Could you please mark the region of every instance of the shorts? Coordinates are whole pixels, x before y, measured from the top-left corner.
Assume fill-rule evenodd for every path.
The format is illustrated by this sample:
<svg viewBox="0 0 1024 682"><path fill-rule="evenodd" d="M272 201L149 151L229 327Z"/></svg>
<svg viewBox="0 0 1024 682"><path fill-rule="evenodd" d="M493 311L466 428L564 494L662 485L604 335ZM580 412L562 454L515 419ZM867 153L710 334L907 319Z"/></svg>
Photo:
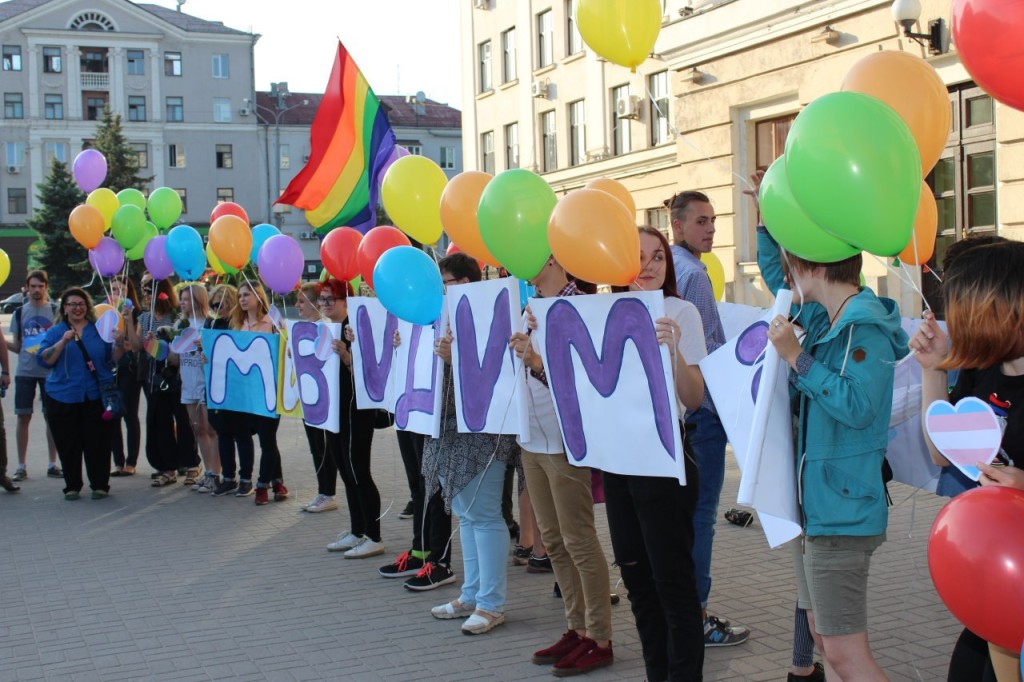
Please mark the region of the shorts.
<svg viewBox="0 0 1024 682"><path fill-rule="evenodd" d="M36 390L36 386L39 386L41 401L41 410L45 418L46 412L46 392L45 387L46 377L14 376L14 402L16 415L33 415Z"/></svg>
<svg viewBox="0 0 1024 682"><path fill-rule="evenodd" d="M794 542L798 588L798 605L802 608L809 608L813 613L816 631L823 636L839 636L867 632L867 589L871 554L887 539L883 534L876 536L826 536L806 537L802 554L799 540Z"/></svg>
<svg viewBox="0 0 1024 682"><path fill-rule="evenodd" d="M206 394L205 385L201 384L199 385L186 388L185 386L182 387L181 396L181 403L185 405L192 404L206 404Z"/></svg>

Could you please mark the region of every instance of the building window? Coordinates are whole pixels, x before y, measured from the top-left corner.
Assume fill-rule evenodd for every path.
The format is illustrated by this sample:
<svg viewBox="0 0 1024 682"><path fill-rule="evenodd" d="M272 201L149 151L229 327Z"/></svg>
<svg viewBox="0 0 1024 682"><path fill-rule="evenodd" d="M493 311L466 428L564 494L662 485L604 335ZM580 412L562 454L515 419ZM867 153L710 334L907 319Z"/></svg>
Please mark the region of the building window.
<svg viewBox="0 0 1024 682"><path fill-rule="evenodd" d="M650 145L655 146L668 142L670 138L669 115L668 72L664 71L648 76L648 91L650 95L649 109L650 133Z"/></svg>
<svg viewBox="0 0 1024 682"><path fill-rule="evenodd" d="M27 214L27 190L24 188L8 188L7 192L8 196L8 213L13 214Z"/></svg>
<svg viewBox="0 0 1024 682"><path fill-rule="evenodd" d="M178 194L181 199L182 205L182 215L187 214L188 210L187 197L187 190L184 188L175 188L175 190Z"/></svg>
<svg viewBox="0 0 1024 682"><path fill-rule="evenodd" d="M48 120L61 120L64 118L63 105L63 96L59 94L46 94L44 97L44 118Z"/></svg>
<svg viewBox="0 0 1024 682"><path fill-rule="evenodd" d="M21 46L16 46L5 45L2 47L3 63L3 71L22 71L22 61Z"/></svg>
<svg viewBox="0 0 1024 682"><path fill-rule="evenodd" d="M165 119L169 122L183 122L183 97L166 97L166 114Z"/></svg>
<svg viewBox="0 0 1024 682"><path fill-rule="evenodd" d="M611 106L613 147L612 151L613 155L622 155L631 151L630 120L621 118L617 115L617 105L620 100L629 100L629 85L622 85L611 90Z"/></svg>
<svg viewBox="0 0 1024 682"><path fill-rule="evenodd" d="M516 33L515 28L510 28L502 33L502 83L508 83L517 79L516 49Z"/></svg>
<svg viewBox="0 0 1024 682"><path fill-rule="evenodd" d="M81 48L80 68L82 73L108 73L106 61L107 57L107 48Z"/></svg>
<svg viewBox="0 0 1024 682"><path fill-rule="evenodd" d="M440 168L449 170L455 168L455 147L443 146L440 148L439 161Z"/></svg>
<svg viewBox="0 0 1024 682"><path fill-rule="evenodd" d="M547 172L553 171L557 169L557 153L555 127L555 113L553 110L540 114L542 137L542 171Z"/></svg>
<svg viewBox="0 0 1024 682"><path fill-rule="evenodd" d="M483 93L492 90L491 67L491 41L486 41L478 45L478 50L479 92Z"/></svg>
<svg viewBox="0 0 1024 682"><path fill-rule="evenodd" d="M4 118L9 119L23 119L23 97L21 93L4 93L4 103L5 109L4 114Z"/></svg>
<svg viewBox="0 0 1024 682"><path fill-rule="evenodd" d="M128 96L128 121L141 122L146 121L146 98L143 96Z"/></svg>
<svg viewBox="0 0 1024 682"><path fill-rule="evenodd" d="M180 144L168 144L168 166L171 168L185 168L186 164L186 159L184 145Z"/></svg>
<svg viewBox="0 0 1024 682"><path fill-rule="evenodd" d="M786 139L796 115L792 114L781 117L757 122L755 126L756 169L760 171L766 171L776 159L784 153Z"/></svg>
<svg viewBox="0 0 1024 682"><path fill-rule="evenodd" d="M566 10L567 47L566 54L571 55L579 53L583 51L584 47L582 39L578 29L576 14L576 0L565 0Z"/></svg>
<svg viewBox="0 0 1024 682"><path fill-rule="evenodd" d="M481 170L491 174L495 173L494 142L494 134L492 130L481 134Z"/></svg>
<svg viewBox="0 0 1024 682"><path fill-rule="evenodd" d="M136 156L137 164L139 169L144 169L149 167L148 143L131 143L130 145Z"/></svg>
<svg viewBox="0 0 1024 682"><path fill-rule="evenodd" d="M234 193L233 188L217 188L216 193L216 203L234 202Z"/></svg>
<svg viewBox="0 0 1024 682"><path fill-rule="evenodd" d="M62 53L60 47L42 47L43 65L43 71L46 73L62 73Z"/></svg>
<svg viewBox="0 0 1024 682"><path fill-rule="evenodd" d="M45 142L45 160L47 172L54 160L63 163L67 163L67 144L63 142Z"/></svg>
<svg viewBox="0 0 1024 682"><path fill-rule="evenodd" d="M101 120L104 111L108 102L108 97L107 93L95 92L83 92L85 116L86 120L94 121Z"/></svg>
<svg viewBox="0 0 1024 682"><path fill-rule="evenodd" d="M279 147L279 168L284 169L290 169L290 144L281 144Z"/></svg>
<svg viewBox="0 0 1024 682"><path fill-rule="evenodd" d="M519 155L518 126L517 122L504 126L505 148L505 165L506 169L519 168Z"/></svg>
<svg viewBox="0 0 1024 682"><path fill-rule="evenodd" d="M182 76L182 57L180 52L164 52L164 70L165 76L174 77L178 77Z"/></svg>
<svg viewBox="0 0 1024 682"><path fill-rule="evenodd" d="M586 161L585 120L584 100L580 100L569 104L569 162L570 166L580 165Z"/></svg>
<svg viewBox="0 0 1024 682"><path fill-rule="evenodd" d="M230 123L232 119L231 102L230 98L214 98L213 103L213 107L214 121L220 123Z"/></svg>
<svg viewBox="0 0 1024 682"><path fill-rule="evenodd" d="M422 155L422 146L418 144L411 144L407 145L404 145L410 155Z"/></svg>
<svg viewBox="0 0 1024 682"><path fill-rule="evenodd" d="M665 207L657 207L659 208L645 209L645 224L654 227L664 234L668 238L670 242L674 239L670 231L669 209Z"/></svg>
<svg viewBox="0 0 1024 682"><path fill-rule="evenodd" d="M215 146L216 160L216 168L221 169L233 169L233 153L231 144L218 144Z"/></svg>
<svg viewBox="0 0 1024 682"><path fill-rule="evenodd" d="M145 55L144 50L130 49L126 51L127 57L127 75L145 75Z"/></svg>
<svg viewBox="0 0 1024 682"><path fill-rule="evenodd" d="M6 145L6 165L9 166L22 167L26 146L24 142L8 142Z"/></svg>
<svg viewBox="0 0 1024 682"><path fill-rule="evenodd" d="M537 58L537 69L542 68L553 63L553 22L551 9L540 13L536 16L537 38L537 45L538 49Z"/></svg>
<svg viewBox="0 0 1024 682"><path fill-rule="evenodd" d="M212 57L212 76L216 79L229 79L229 55L225 53L223 54L214 54Z"/></svg>

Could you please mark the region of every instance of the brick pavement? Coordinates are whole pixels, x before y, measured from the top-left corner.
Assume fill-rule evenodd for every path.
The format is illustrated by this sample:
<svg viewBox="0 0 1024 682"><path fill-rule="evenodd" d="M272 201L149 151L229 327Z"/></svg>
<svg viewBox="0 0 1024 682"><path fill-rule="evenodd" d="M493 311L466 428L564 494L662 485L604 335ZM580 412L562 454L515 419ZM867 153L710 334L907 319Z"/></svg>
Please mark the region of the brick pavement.
<svg viewBox="0 0 1024 682"><path fill-rule="evenodd" d="M213 498L174 487L150 489L146 464L134 478L112 479L112 496L104 501L63 502L60 481L45 478L41 419L32 424L30 478L19 495L0 494L0 680L389 680L430 677L452 680L554 679L545 668L530 664L529 652L548 644L564 630L561 602L551 597L553 578L510 567L507 624L482 637L463 637L457 621L438 621L429 616L428 608L458 595L454 585L419 595L375 574L382 557L357 561L326 552L324 545L347 527L345 510L312 515L300 512L300 503L316 494L313 469L299 422L287 419L280 432L286 480L294 495L289 501L256 508L251 498ZM872 571L871 637L880 661L893 680L943 680L948 655L959 629L935 595L928 578L925 551L928 529L943 500L895 485L888 542L877 552ZM757 527L742 529L720 520L716 542L712 609L753 630L750 642L739 647L707 651L705 680L759 681L784 679L790 656L793 590L788 550L769 551ZM374 472L387 508L382 527L389 558L408 547L412 523L396 517L409 498L393 432L378 431L374 446ZM614 609L616 665L588 676L590 680L643 680L643 665L626 599ZM734 501L739 476L730 459L722 508ZM14 453L13 416L7 416L9 449ZM608 552L606 524L600 509L599 528ZM456 543L455 570L461 565Z"/></svg>

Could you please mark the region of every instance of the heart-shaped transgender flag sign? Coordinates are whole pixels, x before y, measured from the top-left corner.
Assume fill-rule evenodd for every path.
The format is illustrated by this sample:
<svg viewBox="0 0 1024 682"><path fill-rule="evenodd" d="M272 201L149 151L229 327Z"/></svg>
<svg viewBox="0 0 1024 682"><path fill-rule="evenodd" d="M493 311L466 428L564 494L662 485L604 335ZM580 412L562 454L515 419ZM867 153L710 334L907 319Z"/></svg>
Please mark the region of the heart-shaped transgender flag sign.
<svg viewBox="0 0 1024 682"><path fill-rule="evenodd" d="M971 479L977 481L981 473L975 465L979 462L989 464L999 451L1003 434L1000 422L989 405L974 396L959 401L955 406L945 401L934 401L926 411L925 428L932 443L941 454Z"/></svg>

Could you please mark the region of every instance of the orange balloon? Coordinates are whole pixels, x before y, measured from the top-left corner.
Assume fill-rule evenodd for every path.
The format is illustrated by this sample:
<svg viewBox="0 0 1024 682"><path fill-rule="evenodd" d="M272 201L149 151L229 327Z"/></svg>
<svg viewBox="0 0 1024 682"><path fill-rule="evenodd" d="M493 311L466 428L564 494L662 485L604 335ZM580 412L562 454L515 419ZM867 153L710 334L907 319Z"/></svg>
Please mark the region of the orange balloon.
<svg viewBox="0 0 1024 682"><path fill-rule="evenodd" d="M446 250L446 255L451 255L455 253L465 253L454 241L449 243L449 245ZM479 259L475 259L480 267L482 273L487 264L483 260Z"/></svg>
<svg viewBox="0 0 1024 682"><path fill-rule="evenodd" d="M594 189L606 192L617 198L634 217L636 213L636 206L631 194L627 188L621 183L615 180L608 178L600 178L592 181L585 186L586 189Z"/></svg>
<svg viewBox="0 0 1024 682"><path fill-rule="evenodd" d="M209 231L209 245L212 251L223 264L240 270L249 260L253 242L252 234L247 222L238 216L231 214L219 216L212 224Z"/></svg>
<svg viewBox="0 0 1024 682"><path fill-rule="evenodd" d="M116 329L119 331L124 332L124 320L122 316L118 314L116 309L108 303L99 303L94 305L94 311L96 319L99 320L106 312L113 312L117 318Z"/></svg>
<svg viewBox="0 0 1024 682"><path fill-rule="evenodd" d="M946 87L934 68L922 59L905 52L884 51L871 54L856 62L843 81L841 90L859 92L876 97L894 109L908 125L920 151L923 175L927 175L935 165L947 143L951 127L951 110Z"/></svg>
<svg viewBox="0 0 1024 682"><path fill-rule="evenodd" d="M937 230L938 217L936 200L931 188L923 181L918 211L915 220L912 239L898 256L901 261L909 265L921 265L930 260L934 252Z"/></svg>
<svg viewBox="0 0 1024 682"><path fill-rule="evenodd" d="M73 209L68 219L69 228L74 239L86 249L95 248L100 242L106 229L103 214L94 206L87 204L82 204Z"/></svg>
<svg viewBox="0 0 1024 682"><path fill-rule="evenodd" d="M499 263L484 243L480 233L477 217L477 210L483 190L493 177L491 174L479 171L465 171L452 178L445 187L441 195L440 206L440 219L446 233L452 241L459 245L460 250L494 267L499 267Z"/></svg>
<svg viewBox="0 0 1024 682"><path fill-rule="evenodd" d="M627 285L635 280L641 270L639 234L634 218L617 198L606 192L594 189L581 189L569 193L558 201L552 213L548 226L548 239L553 256L569 273L588 282Z"/></svg>

